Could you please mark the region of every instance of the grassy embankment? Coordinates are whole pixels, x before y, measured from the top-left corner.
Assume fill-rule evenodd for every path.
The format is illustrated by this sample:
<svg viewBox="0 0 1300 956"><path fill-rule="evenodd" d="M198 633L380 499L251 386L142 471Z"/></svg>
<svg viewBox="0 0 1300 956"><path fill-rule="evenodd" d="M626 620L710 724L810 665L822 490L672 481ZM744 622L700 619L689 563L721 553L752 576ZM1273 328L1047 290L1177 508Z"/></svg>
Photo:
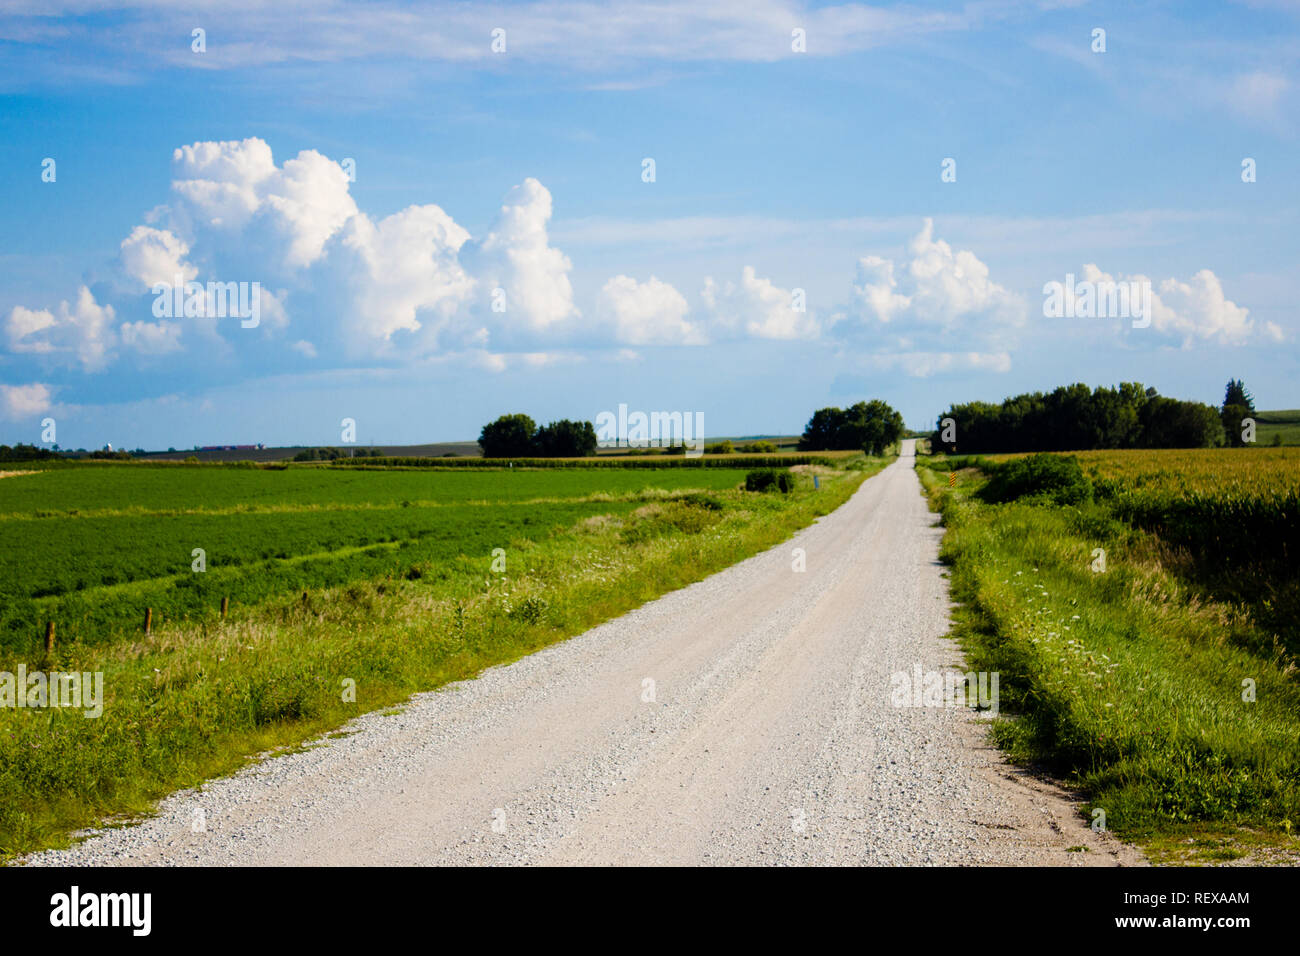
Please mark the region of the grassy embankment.
<svg viewBox="0 0 1300 956"><path fill-rule="evenodd" d="M1299 455L1293 450L1224 450L1201 452L1084 452L1088 493L1069 505L1033 496L986 504L989 462L938 458L918 461L920 474L947 528L943 546L957 608L954 631L973 670L1000 671L1004 718L994 725L995 740L1015 761L1042 766L1082 789L1089 813L1104 812L1105 825L1163 862L1296 862L1300 857L1300 692L1295 623L1279 622L1273 602L1294 603ZM949 488L948 474L956 468L957 486ZM1248 483L1235 476L1259 471Z"/></svg>
<svg viewBox="0 0 1300 956"><path fill-rule="evenodd" d="M1255 414L1257 425L1256 444L1263 446L1271 446L1276 441L1283 445L1289 446L1300 445L1300 410L1263 410Z"/></svg>
<svg viewBox="0 0 1300 956"><path fill-rule="evenodd" d="M469 475L366 472L329 473L354 484L348 494L360 516L301 478L267 491L235 469L204 476L199 496L227 520L241 516L243 507L266 509L254 515L381 520L395 495L408 495L401 481L424 481L424 497L396 507L402 523L410 508L460 519L475 506L486 515L537 512L542 519L530 526L508 521L493 534L477 525L451 553L420 552L418 543L391 569L356 565L365 576L312 589L305 602L287 577L284 592L236 604L224 623L211 614L166 620L148 636L122 633L113 619L83 630L82 640L57 646L54 661L41 661L25 640L3 650L0 671L22 663L51 669L104 672L104 716L86 720L79 711L0 709L0 858L67 841L70 832L97 822L144 812L164 794L234 770L262 751L299 744L350 719L558 642L775 544L845 501L862 480L889 462L857 458L841 467L803 466L792 493L746 493L713 469L678 473L671 487L655 487L663 474L638 471L631 487L592 492L575 473L521 472L493 479L499 501L469 500L483 485L437 493ZM168 508L205 523L213 517L196 504L179 506L165 476L152 483L141 474L142 485L113 494L64 479L83 499L72 508L66 495L45 503L48 520L83 521L66 513L88 507L98 519L142 517L141 511ZM254 547L248 567L285 577L296 558L266 558ZM11 534L30 535L44 520L11 512L0 524ZM528 489L529 474L567 486L545 498ZM627 472L584 470L592 480L621 484ZM505 574L491 571L493 547L505 548ZM221 497L222 474L248 489ZM9 495L42 495L34 486L6 488ZM398 482L394 489L366 492L368 482ZM329 568L347 567L348 555L332 554ZM355 701L345 700L346 681L355 681ZM821 491L812 491L812 473L821 477ZM40 482L40 475L5 481ZM401 541L383 545L398 555ZM54 599L81 601L75 592Z"/></svg>

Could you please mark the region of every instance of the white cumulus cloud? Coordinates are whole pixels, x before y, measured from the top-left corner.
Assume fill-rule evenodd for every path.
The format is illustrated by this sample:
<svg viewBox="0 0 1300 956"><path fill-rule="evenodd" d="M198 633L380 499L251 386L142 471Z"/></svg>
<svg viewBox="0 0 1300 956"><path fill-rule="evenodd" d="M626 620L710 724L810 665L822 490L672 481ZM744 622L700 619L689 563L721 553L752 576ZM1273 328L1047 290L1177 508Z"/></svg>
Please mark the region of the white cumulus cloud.
<svg viewBox="0 0 1300 956"><path fill-rule="evenodd" d="M7 318L5 329L9 351L16 353L38 354L66 364L79 364L84 371L100 371L110 362L117 337L113 326L115 313L111 305L97 303L88 287L81 286L75 303L61 302L56 313L49 310L33 310L20 306L14 307Z"/></svg>
<svg viewBox="0 0 1300 956"><path fill-rule="evenodd" d="M704 335L687 317L689 307L684 297L671 285L653 276L643 283L624 274L609 278L600 292L598 310L602 323L607 325L617 342L632 345L697 345L707 341Z"/></svg>
<svg viewBox="0 0 1300 956"><path fill-rule="evenodd" d="M707 277L701 295L713 324L726 334L740 334L756 338L785 340L815 338L819 332L818 324L806 311L806 302L802 296L796 301L795 291L776 286L770 279L757 277L754 266L743 266L740 284L729 281L720 286L712 277Z"/></svg>
<svg viewBox="0 0 1300 956"><path fill-rule="evenodd" d="M486 237L466 250L466 264L481 279L484 294L492 295L499 288L504 295L505 314L511 326L521 326L532 331L543 331L578 315L568 274L573 266L563 253L550 245L546 227L552 215L552 195L537 179L527 178L507 194L496 221Z"/></svg>
<svg viewBox="0 0 1300 956"><path fill-rule="evenodd" d="M1113 284L1129 284L1130 288L1150 287L1150 327L1136 329L1126 317L1120 326L1135 344L1147 335L1164 344L1176 344L1186 348L1200 343L1224 346L1246 345L1252 342L1282 342L1286 337L1282 329L1273 322L1257 322L1249 316L1249 309L1238 305L1227 298L1220 279L1209 269L1201 269L1185 281L1172 277L1157 280L1141 274L1115 275L1102 271L1095 263L1086 263L1081 278L1097 287L1106 288ZM1075 300L1077 309L1079 294L1076 286Z"/></svg>
<svg viewBox="0 0 1300 956"><path fill-rule="evenodd" d="M349 220L336 248L331 250L330 265L342 268L354 315L351 342L364 342L383 351L396 332L423 333L424 352L436 347L436 333L472 297L474 282L461 265L457 254L470 235L439 207L433 204L410 207L374 223L365 213Z"/></svg>
<svg viewBox="0 0 1300 956"><path fill-rule="evenodd" d="M52 408L53 390L49 385L41 383L33 383L24 385L0 385L0 416L12 420L18 420L42 414Z"/></svg>
<svg viewBox="0 0 1300 956"><path fill-rule="evenodd" d="M1026 315L1022 301L990 278L990 270L971 250L954 250L946 241L934 238L933 220L927 218L907 248L908 257L900 263L871 255L860 259L853 297L855 315L869 324L893 324L899 334L922 328L945 332L974 325L1019 326Z"/></svg>
<svg viewBox="0 0 1300 956"><path fill-rule="evenodd" d="M193 280L198 274L198 268L184 260L190 249L187 244L168 230L161 230L139 224L120 245L121 262L126 273L148 289L157 284L175 284L178 275L184 283Z"/></svg>

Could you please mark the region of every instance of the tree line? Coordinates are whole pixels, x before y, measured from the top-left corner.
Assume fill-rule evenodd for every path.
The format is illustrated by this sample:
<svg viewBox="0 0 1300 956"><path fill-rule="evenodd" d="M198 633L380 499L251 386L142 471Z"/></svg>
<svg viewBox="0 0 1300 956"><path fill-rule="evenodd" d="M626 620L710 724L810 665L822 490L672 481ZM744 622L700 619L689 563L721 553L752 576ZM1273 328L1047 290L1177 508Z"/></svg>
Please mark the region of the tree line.
<svg viewBox="0 0 1300 956"><path fill-rule="evenodd" d="M382 457L383 451L379 448L342 448L327 446L325 447L309 447L297 453L292 460L296 462L323 461L331 461L343 458L356 457L360 458L373 457Z"/></svg>
<svg viewBox="0 0 1300 956"><path fill-rule="evenodd" d="M1229 381L1222 407L1161 396L1156 389L1134 382L1092 389L1081 383L1058 387L1049 393L1033 392L1010 397L998 404L978 401L952 405L939 415L930 445L935 450L987 453L1133 448L1195 448L1242 444L1243 420L1254 415L1254 401L1239 380Z"/></svg>

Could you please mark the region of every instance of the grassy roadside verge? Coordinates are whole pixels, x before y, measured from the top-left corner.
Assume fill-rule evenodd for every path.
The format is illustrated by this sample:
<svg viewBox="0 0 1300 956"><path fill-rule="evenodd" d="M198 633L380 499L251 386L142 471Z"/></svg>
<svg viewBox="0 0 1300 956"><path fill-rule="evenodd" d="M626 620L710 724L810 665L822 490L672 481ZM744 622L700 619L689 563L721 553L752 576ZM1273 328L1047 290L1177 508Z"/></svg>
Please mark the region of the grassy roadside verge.
<svg viewBox="0 0 1300 956"><path fill-rule="evenodd" d="M493 574L491 554L466 556L421 569L418 575L388 577L312 592L307 599L269 601L223 623L166 625L145 639L102 646L72 646L56 661L58 670L104 672L104 716L86 720L79 711L0 708L0 861L41 847L66 845L73 830L146 812L162 795L238 769L258 753L303 742L356 716L539 650L772 546L844 502L863 481L890 461L860 459L847 468L804 466L794 491L787 495L726 490L665 495L626 514L596 515L534 537L504 541L506 572ZM812 472L821 478L821 490L812 490Z"/></svg>
<svg viewBox="0 0 1300 956"><path fill-rule="evenodd" d="M993 726L994 739L1013 761L1040 766L1084 791L1089 814L1121 837L1141 844L1155 862L1300 862L1300 688L1288 659L1242 608L1201 600L1194 588L1161 565L1162 542L1116 519L1104 504L1060 506L1020 500L994 506L971 497L985 481L981 471L963 467L949 488L947 461L918 462L918 472L947 528L941 554L951 569L955 633L973 670L1000 671L1003 716ZM1105 550L1105 571L1094 570L1098 548Z"/></svg>

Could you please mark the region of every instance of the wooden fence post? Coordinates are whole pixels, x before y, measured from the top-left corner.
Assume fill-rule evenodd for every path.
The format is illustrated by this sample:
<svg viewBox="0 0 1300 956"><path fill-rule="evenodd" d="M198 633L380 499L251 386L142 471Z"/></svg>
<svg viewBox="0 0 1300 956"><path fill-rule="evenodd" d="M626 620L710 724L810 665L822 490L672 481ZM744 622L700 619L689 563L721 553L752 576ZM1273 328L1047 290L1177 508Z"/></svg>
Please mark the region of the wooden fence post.
<svg viewBox="0 0 1300 956"><path fill-rule="evenodd" d="M47 658L52 657L55 639L55 625L53 621L48 621L45 636L45 653Z"/></svg>
<svg viewBox="0 0 1300 956"><path fill-rule="evenodd" d="M152 616L152 607L146 608L144 631L146 635L151 634Z"/></svg>
<svg viewBox="0 0 1300 956"><path fill-rule="evenodd" d="M225 620L227 616L228 606L228 596L224 596L221 601L221 606L220 615L222 620Z"/></svg>

